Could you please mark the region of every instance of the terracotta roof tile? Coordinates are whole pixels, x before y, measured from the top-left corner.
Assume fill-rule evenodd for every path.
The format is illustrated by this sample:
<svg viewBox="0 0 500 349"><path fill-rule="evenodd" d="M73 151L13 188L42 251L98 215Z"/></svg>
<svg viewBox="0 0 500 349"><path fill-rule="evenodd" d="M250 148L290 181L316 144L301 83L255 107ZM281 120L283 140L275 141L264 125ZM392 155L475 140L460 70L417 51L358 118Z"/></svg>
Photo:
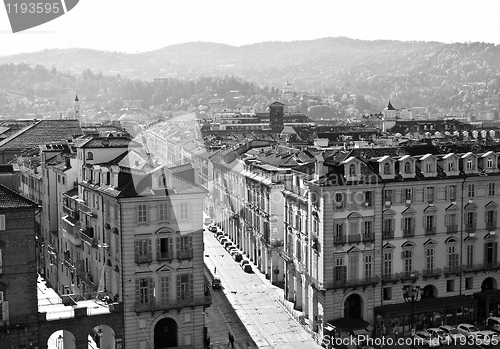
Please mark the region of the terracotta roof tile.
<svg viewBox="0 0 500 349"><path fill-rule="evenodd" d="M5 186L0 184L0 209L4 209L27 208L38 208L38 205L32 201L25 198L11 189Z"/></svg>

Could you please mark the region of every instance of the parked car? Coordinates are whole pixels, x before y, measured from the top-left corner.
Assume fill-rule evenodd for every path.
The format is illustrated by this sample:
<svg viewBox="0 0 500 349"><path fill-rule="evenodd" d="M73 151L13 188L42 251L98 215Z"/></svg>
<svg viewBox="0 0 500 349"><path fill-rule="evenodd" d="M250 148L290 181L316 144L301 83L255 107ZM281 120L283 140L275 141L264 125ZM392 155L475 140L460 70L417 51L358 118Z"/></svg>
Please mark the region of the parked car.
<svg viewBox="0 0 500 349"><path fill-rule="evenodd" d="M483 336L480 330L476 327L470 324L464 323L457 325L457 329L464 335L468 338L474 337L473 338L481 339L484 337Z"/></svg>
<svg viewBox="0 0 500 349"><path fill-rule="evenodd" d="M227 242L229 242L229 239L226 237L221 237L223 238L219 239L220 244L223 245Z"/></svg>
<svg viewBox="0 0 500 349"><path fill-rule="evenodd" d="M253 273L253 270L250 264L244 264L242 267L243 270L247 273Z"/></svg>
<svg viewBox="0 0 500 349"><path fill-rule="evenodd" d="M232 242L228 240L223 244L224 249L226 249L226 251L228 247L233 246L234 246Z"/></svg>
<svg viewBox="0 0 500 349"><path fill-rule="evenodd" d="M236 249L232 249L230 252L231 257L232 256L236 254L240 254L242 253L239 249L235 248Z"/></svg>
<svg viewBox="0 0 500 349"><path fill-rule="evenodd" d="M220 278L218 277L214 277L212 283L212 288L215 289L220 289L222 288L222 284Z"/></svg>
<svg viewBox="0 0 500 349"><path fill-rule="evenodd" d="M445 345L451 345L453 341L453 340L446 332L441 329L437 328L430 328L426 330L426 331L433 336L439 338L440 344Z"/></svg>
<svg viewBox="0 0 500 349"><path fill-rule="evenodd" d="M466 336L463 335L459 330L452 326L447 325L443 325L439 327L439 328L449 335L455 343L456 345L461 344L466 344Z"/></svg>
<svg viewBox="0 0 500 349"><path fill-rule="evenodd" d="M231 242L231 245L225 246L226 252L227 250L230 254L232 252L230 251L237 250L237 247L233 244Z"/></svg>
<svg viewBox="0 0 500 349"><path fill-rule="evenodd" d="M212 224L208 226L207 230L213 233L217 233L217 227L216 225L212 225Z"/></svg>
<svg viewBox="0 0 500 349"><path fill-rule="evenodd" d="M219 235L216 237L219 242L221 242L221 239L228 239L228 237L226 235L222 234L220 235Z"/></svg>
<svg viewBox="0 0 500 349"><path fill-rule="evenodd" d="M233 254L232 257L236 262L238 262L242 261L243 257L241 254L237 253L235 254Z"/></svg>
<svg viewBox="0 0 500 349"><path fill-rule="evenodd" d="M440 342L438 337L433 336L429 333L424 331L419 331L415 333L415 337L418 344L422 343L421 344L429 347L430 348L438 347L440 346Z"/></svg>
<svg viewBox="0 0 500 349"><path fill-rule="evenodd" d="M243 266L250 263L249 260L245 259L244 258L241 262L240 260L240 267L244 268L243 267Z"/></svg>
<svg viewBox="0 0 500 349"><path fill-rule="evenodd" d="M486 321L487 328L491 330L498 331L500 331L500 318L498 317L489 317Z"/></svg>

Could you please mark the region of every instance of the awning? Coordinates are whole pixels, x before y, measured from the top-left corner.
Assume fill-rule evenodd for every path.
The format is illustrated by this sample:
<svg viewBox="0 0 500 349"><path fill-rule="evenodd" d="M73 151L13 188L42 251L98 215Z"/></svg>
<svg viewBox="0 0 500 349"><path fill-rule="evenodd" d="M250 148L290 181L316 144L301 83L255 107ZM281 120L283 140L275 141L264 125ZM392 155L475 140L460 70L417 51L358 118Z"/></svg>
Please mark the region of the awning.
<svg viewBox="0 0 500 349"><path fill-rule="evenodd" d="M478 292L473 294L473 297L479 300L488 301L500 301L500 290L485 290L487 291Z"/></svg>
<svg viewBox="0 0 500 349"><path fill-rule="evenodd" d="M369 323L360 318L356 318L344 317L345 318L341 318L330 321L326 324L344 331L364 330L363 331L369 326Z"/></svg>
<svg viewBox="0 0 500 349"><path fill-rule="evenodd" d="M478 301L472 297L466 296L451 296L453 297L431 298L424 299L415 303L414 312L418 314L439 311L476 305ZM384 316L385 317L396 317L410 314L411 310L411 302L404 302L402 303L385 305L383 306L375 307L375 314Z"/></svg>

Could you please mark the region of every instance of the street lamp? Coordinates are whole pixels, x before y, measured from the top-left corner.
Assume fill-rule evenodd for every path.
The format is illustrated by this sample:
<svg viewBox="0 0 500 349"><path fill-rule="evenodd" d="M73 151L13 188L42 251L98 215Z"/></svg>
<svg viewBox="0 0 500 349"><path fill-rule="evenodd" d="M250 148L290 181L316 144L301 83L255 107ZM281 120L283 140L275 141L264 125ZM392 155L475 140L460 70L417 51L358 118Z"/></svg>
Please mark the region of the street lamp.
<svg viewBox="0 0 500 349"><path fill-rule="evenodd" d="M415 303L420 300L420 286L416 286L413 284L411 285L405 285L403 288L403 297L405 302L409 302L411 307L410 321L412 342L411 347L411 348L415 348L415 339L414 341L415 334L414 311Z"/></svg>
<svg viewBox="0 0 500 349"><path fill-rule="evenodd" d="M56 340L56 345L57 349L63 349L64 345L63 341L63 337L64 336L60 335L59 336Z"/></svg>

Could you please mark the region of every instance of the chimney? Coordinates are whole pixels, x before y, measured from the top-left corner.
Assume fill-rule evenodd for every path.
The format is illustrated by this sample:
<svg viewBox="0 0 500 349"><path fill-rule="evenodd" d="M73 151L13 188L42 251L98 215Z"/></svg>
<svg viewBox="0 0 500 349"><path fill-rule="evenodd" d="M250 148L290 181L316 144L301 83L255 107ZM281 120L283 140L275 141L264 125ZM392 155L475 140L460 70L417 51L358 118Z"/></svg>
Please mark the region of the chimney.
<svg viewBox="0 0 500 349"><path fill-rule="evenodd" d="M314 179L317 180L322 176L326 174L327 173L326 168L326 167L324 164L324 159L322 155L320 154L315 156L315 170Z"/></svg>
<svg viewBox="0 0 500 349"><path fill-rule="evenodd" d="M71 166L70 162L70 158L68 157L66 157L65 160L65 164L67 168L70 168Z"/></svg>

